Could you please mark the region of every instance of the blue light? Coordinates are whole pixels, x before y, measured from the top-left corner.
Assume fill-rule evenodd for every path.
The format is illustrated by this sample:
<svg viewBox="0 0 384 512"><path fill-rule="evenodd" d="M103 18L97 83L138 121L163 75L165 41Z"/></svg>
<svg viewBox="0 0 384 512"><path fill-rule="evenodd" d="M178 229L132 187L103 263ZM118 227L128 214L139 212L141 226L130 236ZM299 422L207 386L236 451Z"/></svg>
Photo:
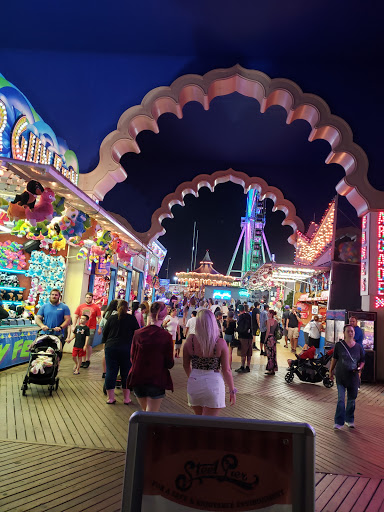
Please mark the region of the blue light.
<svg viewBox="0 0 384 512"><path fill-rule="evenodd" d="M17 287L1 286L0 284L0 290L8 290L12 291L19 290L17 291L23 290L26 288L24 287Z"/></svg>
<svg viewBox="0 0 384 512"><path fill-rule="evenodd" d="M239 296L244 297L249 297L249 295L250 295L248 291L244 290L240 290L239 292Z"/></svg>
<svg viewBox="0 0 384 512"><path fill-rule="evenodd" d="M14 269L0 268L0 272L3 272L15 274L25 274L26 272L26 270L18 270Z"/></svg>
<svg viewBox="0 0 384 512"><path fill-rule="evenodd" d="M226 300L230 300L231 298L231 291L214 290L213 293L213 299Z"/></svg>

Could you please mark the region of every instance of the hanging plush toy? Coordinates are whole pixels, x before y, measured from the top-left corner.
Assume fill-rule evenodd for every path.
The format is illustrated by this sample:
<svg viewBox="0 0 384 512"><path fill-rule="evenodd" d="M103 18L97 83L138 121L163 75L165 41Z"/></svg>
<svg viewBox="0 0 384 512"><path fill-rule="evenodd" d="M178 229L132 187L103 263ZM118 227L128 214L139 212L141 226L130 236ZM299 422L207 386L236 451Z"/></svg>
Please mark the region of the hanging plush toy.
<svg viewBox="0 0 384 512"><path fill-rule="evenodd" d="M55 199L54 193L51 188L46 188L39 198L39 202L35 206L33 210L27 208L26 213L26 219L33 225L31 226L36 226L37 222L41 222L47 220L51 220L53 217L53 208L52 204Z"/></svg>
<svg viewBox="0 0 384 512"><path fill-rule="evenodd" d="M36 200L36 196L40 196L44 191L44 187L38 182L34 180L28 182L26 189L22 194L17 194L11 204L17 204L20 206L26 206L32 209L35 207Z"/></svg>
<svg viewBox="0 0 384 512"><path fill-rule="evenodd" d="M59 225L56 223L51 227L49 229L49 237L52 241L52 248L50 252L51 254L55 254L59 251L65 249L66 245L66 241L64 237L61 232Z"/></svg>

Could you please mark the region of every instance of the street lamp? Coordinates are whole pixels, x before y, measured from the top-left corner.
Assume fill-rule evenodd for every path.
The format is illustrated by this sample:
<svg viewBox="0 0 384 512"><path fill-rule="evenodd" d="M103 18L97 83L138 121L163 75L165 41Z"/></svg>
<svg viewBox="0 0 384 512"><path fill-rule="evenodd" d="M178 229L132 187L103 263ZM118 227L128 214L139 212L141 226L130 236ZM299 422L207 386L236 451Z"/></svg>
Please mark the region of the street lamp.
<svg viewBox="0 0 384 512"><path fill-rule="evenodd" d="M176 284L178 279L175 275L173 279L175 283Z"/></svg>

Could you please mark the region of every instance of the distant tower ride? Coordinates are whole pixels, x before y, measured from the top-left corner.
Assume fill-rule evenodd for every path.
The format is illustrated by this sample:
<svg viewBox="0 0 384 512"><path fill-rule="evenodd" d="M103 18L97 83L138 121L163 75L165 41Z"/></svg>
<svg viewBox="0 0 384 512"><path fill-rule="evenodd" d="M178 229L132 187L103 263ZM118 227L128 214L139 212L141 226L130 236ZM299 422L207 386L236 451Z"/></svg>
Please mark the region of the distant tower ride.
<svg viewBox="0 0 384 512"><path fill-rule="evenodd" d="M265 235L264 230L266 219L266 210L265 199L261 199L258 191L253 189L248 192L247 197L246 216L241 218L241 233L231 260L227 273L228 276L232 273L240 273L242 278L248 271L255 271L266 262L265 251L266 248L270 262L272 258ZM233 270L233 265L237 256L241 241L243 242L242 266L241 270Z"/></svg>

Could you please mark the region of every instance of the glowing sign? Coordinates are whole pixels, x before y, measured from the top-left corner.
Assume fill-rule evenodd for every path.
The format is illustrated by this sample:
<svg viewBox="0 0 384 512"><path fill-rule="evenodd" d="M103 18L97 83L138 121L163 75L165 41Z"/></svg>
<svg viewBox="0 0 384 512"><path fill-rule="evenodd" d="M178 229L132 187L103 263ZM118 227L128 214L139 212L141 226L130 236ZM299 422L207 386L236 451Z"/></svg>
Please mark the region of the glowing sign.
<svg viewBox="0 0 384 512"><path fill-rule="evenodd" d="M249 293L247 290L239 290L239 296L242 297L249 297L250 294Z"/></svg>
<svg viewBox="0 0 384 512"><path fill-rule="evenodd" d="M223 291L214 289L213 294L213 299L226 300L231 300L231 291Z"/></svg>
<svg viewBox="0 0 384 512"><path fill-rule="evenodd" d="M377 227L377 236L378 240L377 251L377 291L375 301L375 308L384 308L384 212L379 212L378 216Z"/></svg>
<svg viewBox="0 0 384 512"><path fill-rule="evenodd" d="M361 252L361 268L360 291L360 295L368 295L368 280L369 258L369 246L368 242L369 236L368 237L369 229L369 219L367 214L362 217L362 229Z"/></svg>
<svg viewBox="0 0 384 512"><path fill-rule="evenodd" d="M56 170L77 186L79 169L77 158L74 152L69 149L65 141L56 136L52 128L43 121L23 94L0 74L0 157L45 164L54 166Z"/></svg>

